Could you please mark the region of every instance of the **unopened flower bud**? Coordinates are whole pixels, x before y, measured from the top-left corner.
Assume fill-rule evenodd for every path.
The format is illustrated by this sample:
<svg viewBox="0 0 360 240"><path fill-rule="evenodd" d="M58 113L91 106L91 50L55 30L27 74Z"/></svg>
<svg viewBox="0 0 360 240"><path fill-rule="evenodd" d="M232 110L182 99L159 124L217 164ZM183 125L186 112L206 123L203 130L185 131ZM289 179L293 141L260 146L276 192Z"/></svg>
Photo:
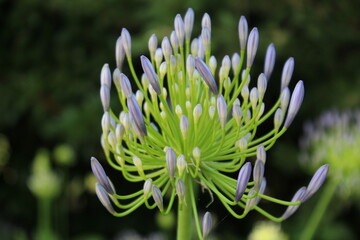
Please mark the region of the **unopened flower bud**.
<svg viewBox="0 0 360 240"><path fill-rule="evenodd" d="M161 94L161 91L157 74L156 74L154 69L151 63L148 58L142 55L141 58L141 64L145 74L151 85L157 94Z"/></svg>
<svg viewBox="0 0 360 240"><path fill-rule="evenodd" d="M258 78L257 86L258 90L259 98L260 101L264 101L263 100L267 86L267 81L266 77L264 73L261 73Z"/></svg>
<svg viewBox="0 0 360 240"><path fill-rule="evenodd" d="M234 75L240 72L240 55L238 53L234 53L231 60L233 72Z"/></svg>
<svg viewBox="0 0 360 240"><path fill-rule="evenodd" d="M290 102L287 116L285 122L284 127L288 128L294 119L294 118L298 111L302 103L304 95L304 89L303 82L300 80L296 85L292 95L291 98Z"/></svg>
<svg viewBox="0 0 360 240"><path fill-rule="evenodd" d="M167 62L169 62L170 58L170 55L172 55L172 50L170 42L168 38L168 37L165 36L163 39L163 40L161 45L164 57Z"/></svg>
<svg viewBox="0 0 360 240"><path fill-rule="evenodd" d="M185 202L185 185L182 179L180 178L178 178L176 182L176 193L178 196L180 202L183 203Z"/></svg>
<svg viewBox="0 0 360 240"><path fill-rule="evenodd" d="M252 65L257 51L259 38L259 34L257 28L253 28L249 35L249 37L247 45L247 67L251 67Z"/></svg>
<svg viewBox="0 0 360 240"><path fill-rule="evenodd" d="M154 58L155 56L155 52L157 48L158 40L155 34L152 34L150 38L149 37L148 46L151 58Z"/></svg>
<svg viewBox="0 0 360 240"><path fill-rule="evenodd" d="M130 82L126 75L122 73L120 73L120 84L121 90L123 94L125 97L129 97L132 93L132 90Z"/></svg>
<svg viewBox="0 0 360 240"><path fill-rule="evenodd" d="M184 19L185 37L186 41L190 41L192 31L193 27L194 19L194 12L192 8L189 8L186 13Z"/></svg>
<svg viewBox="0 0 360 240"><path fill-rule="evenodd" d="M201 104L197 104L194 109L193 112L194 122L197 123L202 113L202 108Z"/></svg>
<svg viewBox="0 0 360 240"><path fill-rule="evenodd" d="M180 121L180 129L182 133L183 138L185 138L186 139L188 135L188 130L189 126L188 119L185 115L182 115Z"/></svg>
<svg viewBox="0 0 360 240"><path fill-rule="evenodd" d="M101 71L100 78L101 85L106 85L110 90L111 86L111 74L110 69L108 64L104 64Z"/></svg>
<svg viewBox="0 0 360 240"><path fill-rule="evenodd" d="M212 216L210 212L206 212L203 218L202 225L203 235L203 239L206 239L210 232L212 228L213 223Z"/></svg>
<svg viewBox="0 0 360 240"><path fill-rule="evenodd" d="M126 55L128 58L131 57L131 38L129 33L127 29L125 28L123 28L121 34L122 39L123 47L125 51Z"/></svg>
<svg viewBox="0 0 360 240"><path fill-rule="evenodd" d="M161 190L155 185L152 185L152 195L155 203L161 212L163 212L164 209L163 204L163 198Z"/></svg>
<svg viewBox="0 0 360 240"><path fill-rule="evenodd" d="M290 91L288 87L286 87L282 90L280 98L280 105L282 110L285 111L286 111L289 104L290 98Z"/></svg>
<svg viewBox="0 0 360 240"><path fill-rule="evenodd" d="M115 214L116 213L112 206L107 192L104 188L100 183L96 183L95 187L95 191L97 196L102 204L111 214Z"/></svg>
<svg viewBox="0 0 360 240"><path fill-rule="evenodd" d="M209 116L211 120L213 120L215 113L216 110L214 106L210 106L208 112L209 112Z"/></svg>
<svg viewBox="0 0 360 240"><path fill-rule="evenodd" d="M291 56L285 63L283 69L281 79L281 90L282 90L286 87L288 87L288 85L291 79L293 73L294 67L294 60Z"/></svg>
<svg viewBox="0 0 360 240"><path fill-rule="evenodd" d="M181 46L183 46L184 43L185 31L184 23L180 15L181 14L177 14L174 21L174 26L176 34L178 38L179 44Z"/></svg>
<svg viewBox="0 0 360 240"><path fill-rule="evenodd" d="M240 47L241 50L245 50L246 46L247 39L248 35L248 26L246 18L243 16L242 15L239 21L238 30L239 33Z"/></svg>
<svg viewBox="0 0 360 240"><path fill-rule="evenodd" d="M91 157L91 165L92 171L94 175L98 181L106 191L106 192L110 194L114 194L113 188L110 184L109 180L103 168L99 162L95 157Z"/></svg>
<svg viewBox="0 0 360 240"><path fill-rule="evenodd" d="M219 117L221 127L224 128L226 123L227 117L227 105L225 100L221 94L219 94L217 100L217 109Z"/></svg>
<svg viewBox="0 0 360 240"><path fill-rule="evenodd" d="M102 85L100 89L100 97L102 104L104 112L109 110L110 104L110 90L108 86L106 85Z"/></svg>
<svg viewBox="0 0 360 240"><path fill-rule="evenodd" d="M292 206L288 206L286 210L282 216L280 217L284 220L288 219L289 217L295 213L300 206L301 205L290 205ZM306 194L306 187L302 187L296 192L291 201L292 202L303 201L303 199Z"/></svg>
<svg viewBox="0 0 360 240"><path fill-rule="evenodd" d="M240 201L240 200L246 189L251 175L252 167L250 162L246 162L241 168L239 172L237 182L235 196L235 200L236 202Z"/></svg>
<svg viewBox="0 0 360 240"><path fill-rule="evenodd" d="M210 32L211 30L211 21L210 17L208 13L205 13L203 16L201 24L202 28L208 28Z"/></svg>
<svg viewBox="0 0 360 240"><path fill-rule="evenodd" d="M166 161L168 173L170 178L173 179L175 175L176 165L176 155L174 151L171 147L168 147L166 153Z"/></svg>
<svg viewBox="0 0 360 240"><path fill-rule="evenodd" d="M245 208L245 212L249 212L251 210L258 204L261 199L261 198L257 196L258 197L252 198L247 200ZM263 194L265 190L266 186L266 179L264 178L261 183L261 184L260 188L258 192L261 194ZM255 194L255 190L254 188L247 194L250 196L254 195Z"/></svg>
<svg viewBox="0 0 360 240"><path fill-rule="evenodd" d="M143 188L144 192L144 196L147 197L151 191L152 189L152 179L148 178L150 179L147 179L144 183Z"/></svg>
<svg viewBox="0 0 360 240"><path fill-rule="evenodd" d="M240 126L242 115L242 111L240 105L234 104L232 109L232 113L233 117L235 120L238 127Z"/></svg>
<svg viewBox="0 0 360 240"><path fill-rule="evenodd" d="M214 76L216 69L217 65L217 61L215 57L213 56L211 56L209 60L209 67L211 71L211 72Z"/></svg>
<svg viewBox="0 0 360 240"><path fill-rule="evenodd" d="M174 55L176 55L178 52L179 46L179 42L175 31L172 31L170 36L170 40Z"/></svg>
<svg viewBox="0 0 360 240"><path fill-rule="evenodd" d="M264 147L265 146L261 144L261 145L258 146L257 151L257 159L261 160L263 163L264 165L266 162L266 152Z"/></svg>
<svg viewBox="0 0 360 240"><path fill-rule="evenodd" d="M187 165L186 161L185 156L181 154L182 155L179 155L176 162L177 162L177 166L178 172L180 177L182 177L184 172L187 167Z"/></svg>
<svg viewBox="0 0 360 240"><path fill-rule="evenodd" d="M302 200L304 202L314 195L322 185L326 178L328 173L329 168L329 164L324 164L326 165L321 166L315 173L307 187L307 188L306 192Z"/></svg>
<svg viewBox="0 0 360 240"><path fill-rule="evenodd" d="M116 64L118 69L122 69L122 67L124 60L125 56L125 52L122 41L122 37L120 36L119 36L116 42L115 52Z"/></svg>
<svg viewBox="0 0 360 240"><path fill-rule="evenodd" d="M266 77L267 80L269 80L271 76L275 63L276 53L275 48L273 43L271 43L268 47L266 52L264 68L264 73Z"/></svg>
<svg viewBox="0 0 360 240"><path fill-rule="evenodd" d="M263 179L264 175L264 171L265 169L263 161L259 159L257 159L255 163L255 165L253 171L254 187L255 191L258 191L260 187L260 185Z"/></svg>
<svg viewBox="0 0 360 240"><path fill-rule="evenodd" d="M197 69L209 88L214 94L218 94L218 89L214 78L209 68L201 58L197 57L195 60L196 69Z"/></svg>
<svg viewBox="0 0 360 240"><path fill-rule="evenodd" d="M274 129L277 130L279 129L283 121L283 113L281 108L278 108L275 113L274 118Z"/></svg>

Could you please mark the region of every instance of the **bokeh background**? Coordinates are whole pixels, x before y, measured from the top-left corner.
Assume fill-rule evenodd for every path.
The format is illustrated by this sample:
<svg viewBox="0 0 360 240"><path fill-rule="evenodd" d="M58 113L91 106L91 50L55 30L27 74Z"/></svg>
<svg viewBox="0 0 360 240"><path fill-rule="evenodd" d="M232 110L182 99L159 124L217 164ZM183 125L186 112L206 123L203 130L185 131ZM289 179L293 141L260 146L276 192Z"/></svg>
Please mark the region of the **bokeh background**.
<svg viewBox="0 0 360 240"><path fill-rule="evenodd" d="M165 233L165 239L173 239L175 228L171 218L165 219L158 216L157 212L141 208L125 218L114 218L102 207L93 191L94 179L90 176L90 156L103 157L100 142L102 109L99 96L100 72L103 63L109 63L111 68L115 67L115 42L123 27L127 28L132 36L135 65L139 67L139 55L147 52L147 40L153 32L160 38L169 34L173 28L173 19L177 13L184 14L189 6L195 10L195 24L199 26L204 12L210 13L212 21L212 45L214 56L221 57L239 50L237 27L240 16L245 14L250 27L258 26L260 36L260 43L255 65L255 72L261 71L267 45L273 41L277 51L275 70L266 93L275 98L278 94L283 63L291 56L295 58L295 70L291 89L298 78L305 81L305 100L295 121L287 132L268 153L267 174L272 195L290 199L295 190L309 181L313 172L300 165L299 160L300 149L299 142L305 121L314 118L327 109L354 109L360 107L360 18L358 13L360 2L355 0L338 1L292 0L267 1L229 0L214 1L186 0L181 1L161 0L106 0L100 1L70 0L0 0L0 239L35 239L39 228L41 202L31 189L31 178L37 171L33 160L42 158L56 178L47 188L58 188L49 208L52 239L125 239L124 234L130 230L148 238L155 232ZM360 230L357 225L360 220L360 200L350 201L332 199L330 206L318 229L316 239L356 239L360 234ZM218 220L212 237L222 236L222 239L246 239L256 222L265 218L261 215L252 213L243 220L235 220L216 202L210 207ZM315 196L300 208L299 212L281 225L282 230L293 240L298 236L319 196ZM111 168L105 167L118 189L129 189L125 182ZM284 209L271 207L273 211L281 213ZM195 27L195 34L199 34L199 28ZM44 183L52 182L44 179Z"/></svg>

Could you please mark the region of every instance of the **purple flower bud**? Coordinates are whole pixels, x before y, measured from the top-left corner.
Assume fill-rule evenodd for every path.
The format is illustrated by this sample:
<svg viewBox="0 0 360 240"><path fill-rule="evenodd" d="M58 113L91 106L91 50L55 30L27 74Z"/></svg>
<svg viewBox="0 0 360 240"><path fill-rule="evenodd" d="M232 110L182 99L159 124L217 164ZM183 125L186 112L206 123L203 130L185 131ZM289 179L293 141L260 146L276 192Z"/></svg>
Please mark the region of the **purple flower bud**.
<svg viewBox="0 0 360 240"><path fill-rule="evenodd" d="M291 56L286 62L284 65L282 73L281 82L281 90L282 90L286 87L287 87L291 79L293 73L294 67L294 60Z"/></svg>
<svg viewBox="0 0 360 240"><path fill-rule="evenodd" d="M94 175L98 181L109 194L114 194L113 189L103 168L99 162L95 157L91 157L91 165L92 171Z"/></svg>
<svg viewBox="0 0 360 240"><path fill-rule="evenodd" d="M152 195L155 202L160 211L163 212L164 209L163 204L163 198L161 190L155 185L152 185Z"/></svg>
<svg viewBox="0 0 360 240"><path fill-rule="evenodd" d="M168 37L165 36L162 41L161 46L165 60L168 62L170 59L170 55L172 54L172 50L170 42L168 38Z"/></svg>
<svg viewBox="0 0 360 240"><path fill-rule="evenodd" d="M154 57L155 56L155 52L157 48L158 40L155 34L152 34L150 38L149 37L148 46L150 54L150 56Z"/></svg>
<svg viewBox="0 0 360 240"><path fill-rule="evenodd" d="M184 115L182 115L180 121L180 129L182 133L183 137L183 138L187 138L189 125L188 118Z"/></svg>
<svg viewBox="0 0 360 240"><path fill-rule="evenodd" d="M266 152L264 147L265 146L261 144L261 145L258 146L257 151L257 159L261 160L263 163L264 165L266 161Z"/></svg>
<svg viewBox="0 0 360 240"><path fill-rule="evenodd" d="M171 179L174 178L176 169L176 155L174 151L171 147L168 147L166 151L166 162L169 176Z"/></svg>
<svg viewBox="0 0 360 240"><path fill-rule="evenodd" d="M238 177L235 196L235 201L238 202L241 198L245 191L250 178L252 167L250 162L246 162L241 168L239 172Z"/></svg>
<svg viewBox="0 0 360 240"><path fill-rule="evenodd" d="M161 94L161 91L157 74L156 74L154 69L149 59L146 57L142 55L141 58L141 64L145 74L151 85L157 94Z"/></svg>
<svg viewBox="0 0 360 240"><path fill-rule="evenodd" d="M317 190L321 187L327 176L327 175L329 168L329 164L324 164L326 165L321 166L315 173L310 182L308 185L305 195L302 201L304 202L307 200L316 193Z"/></svg>
<svg viewBox="0 0 360 240"><path fill-rule="evenodd" d="M235 119L237 126L240 126L242 114L242 111L240 105L234 104L232 110L232 114L234 119Z"/></svg>
<svg viewBox="0 0 360 240"><path fill-rule="evenodd" d="M264 73L266 77L267 80L269 80L271 76L275 63L276 53L275 48L273 43L271 43L268 47L266 52L264 68Z"/></svg>
<svg viewBox="0 0 360 240"><path fill-rule="evenodd" d="M267 79L264 73L261 73L258 78L257 87L258 88L259 100L262 101L267 87Z"/></svg>
<svg viewBox="0 0 360 240"><path fill-rule="evenodd" d="M108 64L104 64L102 68L100 77L101 83L101 85L105 85L108 86L109 90L111 87L111 74L110 69Z"/></svg>
<svg viewBox="0 0 360 240"><path fill-rule="evenodd" d="M108 86L106 85L102 85L100 89L100 96L104 112L109 110L110 100L110 90Z"/></svg>
<svg viewBox="0 0 360 240"><path fill-rule="evenodd" d="M239 33L240 47L241 50L245 50L246 46L247 39L248 35L248 24L246 18L243 16L242 15L239 21L238 30Z"/></svg>
<svg viewBox="0 0 360 240"><path fill-rule="evenodd" d="M284 127L288 128L294 119L302 103L304 95L304 86L302 81L300 80L296 85L290 101L288 112L285 122Z"/></svg>
<svg viewBox="0 0 360 240"><path fill-rule="evenodd" d="M218 88L216 84L215 80L209 68L201 58L197 57L196 56L195 63L196 69L198 70L201 76L204 80L206 84L207 84L209 88L214 94L218 94Z"/></svg>
<svg viewBox="0 0 360 240"><path fill-rule="evenodd" d="M123 47L125 51L126 55L128 58L131 57L131 38L129 33L127 29L125 28L123 28L121 34L122 39Z"/></svg>
<svg viewBox="0 0 360 240"><path fill-rule="evenodd" d="M231 60L232 66L233 71L234 75L238 73L240 71L239 66L240 68L240 55L238 53L234 53Z"/></svg>
<svg viewBox="0 0 360 240"><path fill-rule="evenodd" d="M95 188L96 194L102 204L111 214L115 214L116 213L112 206L108 196L108 194L104 188L100 183L96 183Z"/></svg>
<svg viewBox="0 0 360 240"><path fill-rule="evenodd" d="M171 46L172 46L174 54L178 53L179 43L177 36L175 31L172 31L170 37Z"/></svg>
<svg viewBox="0 0 360 240"><path fill-rule="evenodd" d="M186 13L184 18L185 36L186 41L190 41L192 31L193 27L194 19L194 13L193 9L189 8Z"/></svg>
<svg viewBox="0 0 360 240"><path fill-rule="evenodd" d="M217 109L221 126L223 128L224 128L226 123L227 117L227 105L225 100L221 93L220 95L219 93L217 100Z"/></svg>
<svg viewBox="0 0 360 240"><path fill-rule="evenodd" d="M205 27L203 28L202 29L201 36L203 47L205 52L209 52L210 51L211 35L210 29L209 29Z"/></svg>
<svg viewBox="0 0 360 240"><path fill-rule="evenodd" d="M134 122L134 126L136 127L139 132L140 136L137 137L143 138L142 137L147 135L147 131L145 125L142 113L134 95L135 94L131 94L127 99L127 105L131 117Z"/></svg>
<svg viewBox="0 0 360 240"><path fill-rule="evenodd" d="M179 44L181 46L183 46L184 42L185 32L185 28L184 23L180 15L181 14L177 14L174 21L174 26L176 34L178 38Z"/></svg>
<svg viewBox="0 0 360 240"><path fill-rule="evenodd" d="M125 55L125 51L123 45L122 38L121 36L117 39L116 43L115 54L116 60L116 64L118 69L122 69L122 66L124 61Z"/></svg>
<svg viewBox="0 0 360 240"><path fill-rule="evenodd" d="M282 90L280 98L280 105L282 110L285 111L286 111L289 104L290 98L290 91L288 87L286 87Z"/></svg>
<svg viewBox="0 0 360 240"><path fill-rule="evenodd" d="M133 94L132 91L131 85L129 80L125 74L121 73L120 74L120 84L121 90L125 97L128 97Z"/></svg>
<svg viewBox="0 0 360 240"><path fill-rule="evenodd" d="M255 163L254 169L253 170L254 188L255 191L258 191L260 187L260 185L263 179L264 175L265 168L264 165L263 161L259 159L257 159Z"/></svg>
<svg viewBox="0 0 360 240"><path fill-rule="evenodd" d="M183 203L185 200L185 185L182 179L180 178L178 178L176 182L176 192L178 196L180 202Z"/></svg>
<svg viewBox="0 0 360 240"><path fill-rule="evenodd" d="M288 206L286 210L282 216L280 217L284 220L288 219L289 217L295 213L300 206L300 205L301 204L297 205ZM306 187L302 187L296 192L291 201L292 202L303 201L303 199L306 193Z"/></svg>
<svg viewBox="0 0 360 240"><path fill-rule="evenodd" d="M203 218L202 225L203 235L203 239L207 239L206 238L209 234L211 230L213 222L211 213L210 212L206 212Z"/></svg>
<svg viewBox="0 0 360 240"><path fill-rule="evenodd" d="M253 63L257 50L258 47L259 37L258 29L255 26L250 33L247 45L247 67L251 67Z"/></svg>

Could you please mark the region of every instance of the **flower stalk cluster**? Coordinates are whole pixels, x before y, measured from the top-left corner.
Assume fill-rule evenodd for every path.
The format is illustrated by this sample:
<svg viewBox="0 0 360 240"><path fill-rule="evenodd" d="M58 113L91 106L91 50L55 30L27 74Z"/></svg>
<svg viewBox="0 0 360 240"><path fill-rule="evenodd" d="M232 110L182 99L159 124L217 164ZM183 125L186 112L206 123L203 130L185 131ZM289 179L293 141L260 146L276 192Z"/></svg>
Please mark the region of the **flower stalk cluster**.
<svg viewBox="0 0 360 240"><path fill-rule="evenodd" d="M234 217L240 219L245 217L250 211L254 210L275 221L282 221L294 213L300 204L313 195L325 179L329 165L324 165L316 173L308 186L300 188L291 201L284 201L265 195L266 181L265 174L266 152L289 127L298 111L304 96L303 81L298 81L292 94L288 86L294 69L294 61L291 57L285 63L281 79L281 92L274 106L265 107L264 98L269 80L275 64L275 48L273 44L269 45L265 58L264 71L255 80L249 75L258 49L259 35L257 28L253 28L248 34L248 24L244 16L240 18L239 27L240 51L230 56L226 55L219 65L217 59L211 54L211 20L208 14L204 15L201 22L202 28L201 33L198 37L191 39L195 13L190 8L183 18L178 14L174 21L174 31L160 42L154 33L149 40L149 56L140 56L143 73L139 78L134 69L131 52L131 36L124 28L116 44L116 60L117 66L112 75L109 67L106 63L101 72L101 87L100 94L104 112L102 123L103 134L101 140L108 163L115 169L121 172L123 177L130 182L144 182L144 188L126 196L118 194L99 163L94 157L91 161L93 171L99 182L96 187L99 199L111 214L120 217L127 215L143 205L150 209L157 208L164 214L169 214L177 198L178 206L178 239L190 239L191 215L194 219L199 240L205 238L208 234L212 225L211 213L206 213L203 219L203 230L200 226L196 201L195 189L199 183L215 196ZM257 205L262 198L288 207L283 216L275 217ZM123 110L118 115L110 107L110 90L113 81ZM257 129L264 121L273 121L274 126L272 130L261 136L257 136ZM132 82L122 71L125 58L130 69ZM238 173L237 179L228 176L229 173ZM254 157L257 159L254 164L248 160ZM132 89L132 85L136 85L136 93Z"/></svg>

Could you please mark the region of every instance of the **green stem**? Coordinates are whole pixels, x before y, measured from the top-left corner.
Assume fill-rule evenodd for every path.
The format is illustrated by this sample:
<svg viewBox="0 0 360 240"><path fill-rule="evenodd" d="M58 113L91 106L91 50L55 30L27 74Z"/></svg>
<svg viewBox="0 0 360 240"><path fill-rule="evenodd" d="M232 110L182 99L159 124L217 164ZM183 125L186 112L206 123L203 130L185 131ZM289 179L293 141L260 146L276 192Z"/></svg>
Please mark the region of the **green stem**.
<svg viewBox="0 0 360 240"><path fill-rule="evenodd" d="M310 218L305 227L304 230L300 236L299 240L310 240L312 239L315 232L322 219L327 208L336 190L338 185L332 181L328 181L326 185L324 190L322 193L321 197L316 206L315 209L311 215Z"/></svg>
<svg viewBox="0 0 360 240"><path fill-rule="evenodd" d="M185 202L181 204L179 202L178 207L178 214L177 235L177 240L189 240L191 239L192 229L192 220L191 222L192 206L190 196L190 184L192 184L191 178L188 175L184 181L185 185Z"/></svg>

